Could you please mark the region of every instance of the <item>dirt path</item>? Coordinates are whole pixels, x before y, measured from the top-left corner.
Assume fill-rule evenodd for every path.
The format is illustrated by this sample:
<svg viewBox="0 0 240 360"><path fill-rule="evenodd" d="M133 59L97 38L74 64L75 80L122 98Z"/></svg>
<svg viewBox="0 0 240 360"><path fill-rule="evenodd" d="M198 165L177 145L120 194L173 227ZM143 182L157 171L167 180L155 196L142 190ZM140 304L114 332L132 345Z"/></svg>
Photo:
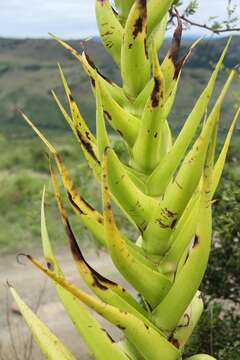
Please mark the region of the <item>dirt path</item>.
<svg viewBox="0 0 240 360"><path fill-rule="evenodd" d="M11 298L7 302L7 290L5 285L7 280L14 286L25 301L34 309L37 304L41 295L41 303L38 310L38 315L58 337L62 339L75 355L77 359L85 360L90 358L86 348L79 336L76 332L71 322L65 314L62 306L58 300L53 286L50 281L30 264L24 266L17 263L15 256L7 256L0 259L0 360L27 360L27 356L23 354L26 350L26 344L29 340L29 332L22 320L21 316L14 311L15 307ZM85 254L91 265L104 275L114 280L119 280L108 256L103 251L98 254L94 251L86 250ZM80 279L73 263L68 249L61 249L57 256L67 277L83 289L87 289ZM39 360L43 358L36 347L34 345L32 360ZM17 355L15 354L9 334L9 328L11 328ZM10 308L9 315L9 321L7 321L7 303ZM117 338L119 335L115 329L114 334ZM109 329L109 325L103 322L105 326Z"/></svg>

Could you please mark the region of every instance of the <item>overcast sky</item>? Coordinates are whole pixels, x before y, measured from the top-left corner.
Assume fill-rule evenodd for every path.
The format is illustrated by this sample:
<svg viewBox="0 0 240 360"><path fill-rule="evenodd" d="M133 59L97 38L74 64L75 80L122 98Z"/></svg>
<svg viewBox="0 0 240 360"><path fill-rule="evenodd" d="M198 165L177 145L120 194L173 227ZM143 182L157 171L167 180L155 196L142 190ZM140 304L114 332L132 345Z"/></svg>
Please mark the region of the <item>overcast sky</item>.
<svg viewBox="0 0 240 360"><path fill-rule="evenodd" d="M47 37L48 30L64 38L79 38L97 35L97 31L94 14L94 0L23 0L1 0L0 13L0 37ZM202 22L206 21L211 16L217 16L224 17L226 0L199 0L200 6L198 13L192 19ZM195 34L203 33L198 29L194 28L190 31ZM238 4L240 4L240 0L233 0ZM188 3L188 0L184 0L185 4Z"/></svg>

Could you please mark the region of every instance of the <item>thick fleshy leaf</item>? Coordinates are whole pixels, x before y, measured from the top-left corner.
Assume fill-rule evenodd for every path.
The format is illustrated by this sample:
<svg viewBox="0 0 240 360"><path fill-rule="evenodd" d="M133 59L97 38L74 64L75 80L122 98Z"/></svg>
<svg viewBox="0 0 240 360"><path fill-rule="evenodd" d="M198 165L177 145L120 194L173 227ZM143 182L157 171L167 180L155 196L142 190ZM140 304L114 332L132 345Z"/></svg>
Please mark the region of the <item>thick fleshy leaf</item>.
<svg viewBox="0 0 240 360"><path fill-rule="evenodd" d="M129 14L131 8L135 1L136 0L115 0L114 2L116 6L118 11L118 15L120 20L123 25L126 23L126 20Z"/></svg>
<svg viewBox="0 0 240 360"><path fill-rule="evenodd" d="M51 33L48 34L66 49L80 62L84 69L86 73L89 77L91 81L93 88L95 87L95 79L96 73L100 76L100 80L103 85L107 87L114 99L116 101L120 104L124 105L127 101L122 89L104 76L96 67L92 61L85 53L81 54L75 49L67 43Z"/></svg>
<svg viewBox="0 0 240 360"><path fill-rule="evenodd" d="M203 278L207 265L211 246L212 228L211 194L212 178L212 153L210 147L209 155L205 164L200 203L199 219L192 247L186 260L184 265L175 280L170 290L163 300L156 308L153 313L153 317L158 327L163 330L171 332L175 329L187 308L197 291ZM175 310L171 312L166 310L170 308Z"/></svg>
<svg viewBox="0 0 240 360"><path fill-rule="evenodd" d="M146 228L148 222L151 218L153 212L157 207L158 201L152 198L145 195L134 183L131 179L122 163L118 158L115 152L111 148L108 152L109 182L110 190L118 202L132 220L137 227L142 230Z"/></svg>
<svg viewBox="0 0 240 360"><path fill-rule="evenodd" d="M128 144L131 147L134 143L136 139L138 130L140 123L139 119L131 114L125 110L119 105L117 103L113 98L108 90L102 86L102 85L99 81L99 89L101 96L104 113L110 125Z"/></svg>
<svg viewBox="0 0 240 360"><path fill-rule="evenodd" d="M80 132L82 137L84 137L84 139L88 139L91 142L95 144L96 142L95 136L93 134L89 128L86 122L81 114L76 102L73 96L69 87L63 71L60 65L61 64L58 65L60 76L62 81L66 96L67 96L68 102L72 117L72 120L76 130L77 134Z"/></svg>
<svg viewBox="0 0 240 360"><path fill-rule="evenodd" d="M183 349L193 332L201 316L204 309L203 299L202 298L202 294L198 291L194 297L192 301L185 312L176 329L171 336L172 342L179 344L179 349Z"/></svg>
<svg viewBox="0 0 240 360"><path fill-rule="evenodd" d="M109 160L108 155L111 149L106 149L103 161L102 179L103 205L104 221L105 235L109 252L115 265L121 273L140 293L152 307L155 307L162 299L169 289L171 283L169 279L163 275L142 263L130 253L124 238L116 226L115 221L111 207L108 180L110 172L109 169Z"/></svg>
<svg viewBox="0 0 240 360"><path fill-rule="evenodd" d="M164 40L168 22L169 18L169 14L168 11L160 23L156 26L151 35L148 39L148 43L154 41L154 42L156 45L157 50L158 50L162 47Z"/></svg>
<svg viewBox="0 0 240 360"><path fill-rule="evenodd" d="M105 241L102 230L103 226L103 218L101 214L97 211L79 194L74 185L62 160L57 151L26 115L22 113L22 115L27 122L47 147L51 154L53 155L56 162L65 188L70 202L73 208L76 213L81 219L84 224L94 235L99 242L103 245L105 244Z"/></svg>
<svg viewBox="0 0 240 360"><path fill-rule="evenodd" d="M123 82L123 86L125 93L129 98L134 100L149 80L150 76L150 63L148 54L148 50L146 46L147 30L147 0L136 0L132 7L127 20L124 31L123 42L121 56L121 73Z"/></svg>
<svg viewBox="0 0 240 360"><path fill-rule="evenodd" d="M88 264L78 244L68 219L67 214L62 201L57 181L55 174L51 171L52 182L56 199L63 224L68 238L71 251L77 268L82 278L93 292L102 300L107 303L111 305L116 306L123 311L128 311L135 314L136 316L144 318L144 320L148 321L146 318L147 314L135 299L122 287L118 284L106 278L100 274Z"/></svg>
<svg viewBox="0 0 240 360"><path fill-rule="evenodd" d="M123 35L123 29L116 15L113 10L109 0L95 0L96 17L97 21L98 27L102 41L105 48L113 58L119 67L121 63L121 51Z"/></svg>
<svg viewBox="0 0 240 360"><path fill-rule="evenodd" d="M105 147L109 146L109 138L106 129L105 122L103 105L102 98L99 86L99 82L97 78L96 83L96 134L97 142L98 156L101 162L103 160L102 159Z"/></svg>
<svg viewBox="0 0 240 360"><path fill-rule="evenodd" d="M116 307L107 304L98 299L97 299L78 288L65 278L66 277L59 276L45 267L35 259L28 255L27 257L36 267L82 302L123 331L125 335L142 355L146 360L158 360L164 358L164 360L176 360L179 358L180 354L179 350L170 342L169 342L165 336L156 331L153 327L149 326L139 319L130 313L121 311Z"/></svg>
<svg viewBox="0 0 240 360"><path fill-rule="evenodd" d="M68 315L72 321L76 329L82 337L97 360L105 360L107 352L113 359L123 360L127 359L120 349L115 346L113 341L110 336L97 320L84 308L77 298L70 293L65 289L56 283L55 287L59 297ZM41 231L44 256L49 269L50 269L59 276L63 276L63 273L55 256L53 250L48 234L45 215L44 204L44 195L45 191L43 191L41 214Z"/></svg>
<svg viewBox="0 0 240 360"><path fill-rule="evenodd" d="M72 353L66 347L49 329L31 310L23 301L18 294L14 288L10 285L10 291L22 315L30 329L36 342L44 356L48 360L57 360L55 359L64 360L76 360Z"/></svg>
<svg viewBox="0 0 240 360"><path fill-rule="evenodd" d="M217 161L214 167L213 178L212 192L212 196L214 196L216 190L222 175L227 155L231 140L236 123L239 118L240 112L240 108L239 108L236 113L233 121L229 129L226 139L219 156Z"/></svg>
<svg viewBox="0 0 240 360"><path fill-rule="evenodd" d="M147 9L148 15L148 37L152 32L161 21L168 12L171 7L174 0L162 0L159 4L159 0L148 0L148 5Z"/></svg>
<svg viewBox="0 0 240 360"><path fill-rule="evenodd" d="M219 119L220 111L223 99L231 83L235 76L235 70L230 75L228 81L208 118L208 119L204 125L201 133L195 142L192 148L185 158L174 179L169 185L164 195L163 199L160 203L159 208L154 216L153 220L149 223L148 227L143 235L145 249L151 253L162 254L166 251L169 245L169 239L178 221L181 217L184 210L194 193L198 185L202 175L203 168L208 146L211 138L212 133Z"/></svg>
<svg viewBox="0 0 240 360"><path fill-rule="evenodd" d="M154 84L153 88L142 115L141 123L137 138L132 151L134 164L134 167L146 173L150 173L158 164L160 160L160 157L163 152L161 148L163 146L162 135L166 119L165 108L165 81L161 69L156 48L153 45L152 50L152 58L153 68Z"/></svg>
<svg viewBox="0 0 240 360"><path fill-rule="evenodd" d="M207 109L211 96L213 92L217 76L221 68L224 58L229 47L230 41L229 41L226 46L222 54L210 79L207 86L202 93L195 105L192 111L188 117L173 146L171 150L159 165L153 172L148 181L149 193L154 196L159 196L163 194L174 173L185 155L185 154L195 135L199 125ZM228 82L233 80L232 76L226 84L224 92L222 94L223 97L225 92L228 90L230 83Z"/></svg>

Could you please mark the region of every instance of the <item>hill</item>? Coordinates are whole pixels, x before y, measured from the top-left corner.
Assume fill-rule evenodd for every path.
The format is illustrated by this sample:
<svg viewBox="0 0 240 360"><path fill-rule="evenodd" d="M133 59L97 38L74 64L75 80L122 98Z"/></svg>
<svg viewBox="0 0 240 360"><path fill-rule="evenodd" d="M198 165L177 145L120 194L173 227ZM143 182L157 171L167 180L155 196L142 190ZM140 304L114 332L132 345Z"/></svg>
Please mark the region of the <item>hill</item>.
<svg viewBox="0 0 240 360"><path fill-rule="evenodd" d="M83 114L92 128L94 127L94 101L88 81L79 63L63 48L53 40L33 39L20 40L16 39L1 39L0 40L0 131L14 133L27 130L24 123L20 120L16 110L18 108L24 109L27 113L33 117L35 122L45 128L52 129L66 129L67 126L56 108L49 91L53 88L61 98L63 94L61 83L58 75L57 62L61 63L73 92L79 103ZM215 63L226 41L223 37L213 40L206 40L194 50L191 59L185 67L174 111L172 115L172 121L175 127L183 121L210 75L211 64ZM93 39L86 43L85 48L102 72L119 83L118 70L106 52L98 39ZM231 68L240 62L240 46L239 37L234 37L231 47L224 65ZM235 90L239 84L235 84L224 108L224 114L230 113L235 100ZM163 57L169 46L169 40L167 40L159 56ZM70 41L71 45L77 49L81 49L80 41ZM182 52L186 51L191 41L187 40L183 42ZM226 75L222 74L219 81L219 89Z"/></svg>

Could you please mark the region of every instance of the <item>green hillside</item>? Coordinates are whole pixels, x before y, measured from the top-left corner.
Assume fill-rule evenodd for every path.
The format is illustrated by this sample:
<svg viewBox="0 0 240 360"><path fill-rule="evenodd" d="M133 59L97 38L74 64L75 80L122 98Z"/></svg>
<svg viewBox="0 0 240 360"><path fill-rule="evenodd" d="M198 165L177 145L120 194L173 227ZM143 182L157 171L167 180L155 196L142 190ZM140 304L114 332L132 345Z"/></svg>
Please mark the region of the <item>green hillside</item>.
<svg viewBox="0 0 240 360"><path fill-rule="evenodd" d="M12 39L0 39L0 132L17 133L20 127L23 132L27 131L27 128L18 115L17 108L23 109L34 118L35 122L48 129L66 129L67 126L58 111L51 97L50 90L54 89L61 97L63 94L57 68L57 62L61 63L73 92L81 107L81 111L93 128L94 126L94 102L88 80L83 71L80 64L63 48L53 40L33 39L20 40ZM177 127L179 122L183 121L210 75L211 65L216 61L227 39L220 38L215 40L204 40L193 53L191 59L185 68L182 81L180 85L177 101L172 116L172 126ZM84 48L104 74L118 82L118 71L98 40L88 41ZM234 66L240 62L240 45L239 38L235 36L224 66ZM232 107L236 100L235 90L240 84L236 83L225 105L222 123L224 127L232 113ZM80 40L70 41L74 47L81 51ZM161 51L160 56L163 57L169 45L168 40ZM189 44L189 40L183 43L183 54ZM218 89L226 76L223 74L220 79Z"/></svg>

